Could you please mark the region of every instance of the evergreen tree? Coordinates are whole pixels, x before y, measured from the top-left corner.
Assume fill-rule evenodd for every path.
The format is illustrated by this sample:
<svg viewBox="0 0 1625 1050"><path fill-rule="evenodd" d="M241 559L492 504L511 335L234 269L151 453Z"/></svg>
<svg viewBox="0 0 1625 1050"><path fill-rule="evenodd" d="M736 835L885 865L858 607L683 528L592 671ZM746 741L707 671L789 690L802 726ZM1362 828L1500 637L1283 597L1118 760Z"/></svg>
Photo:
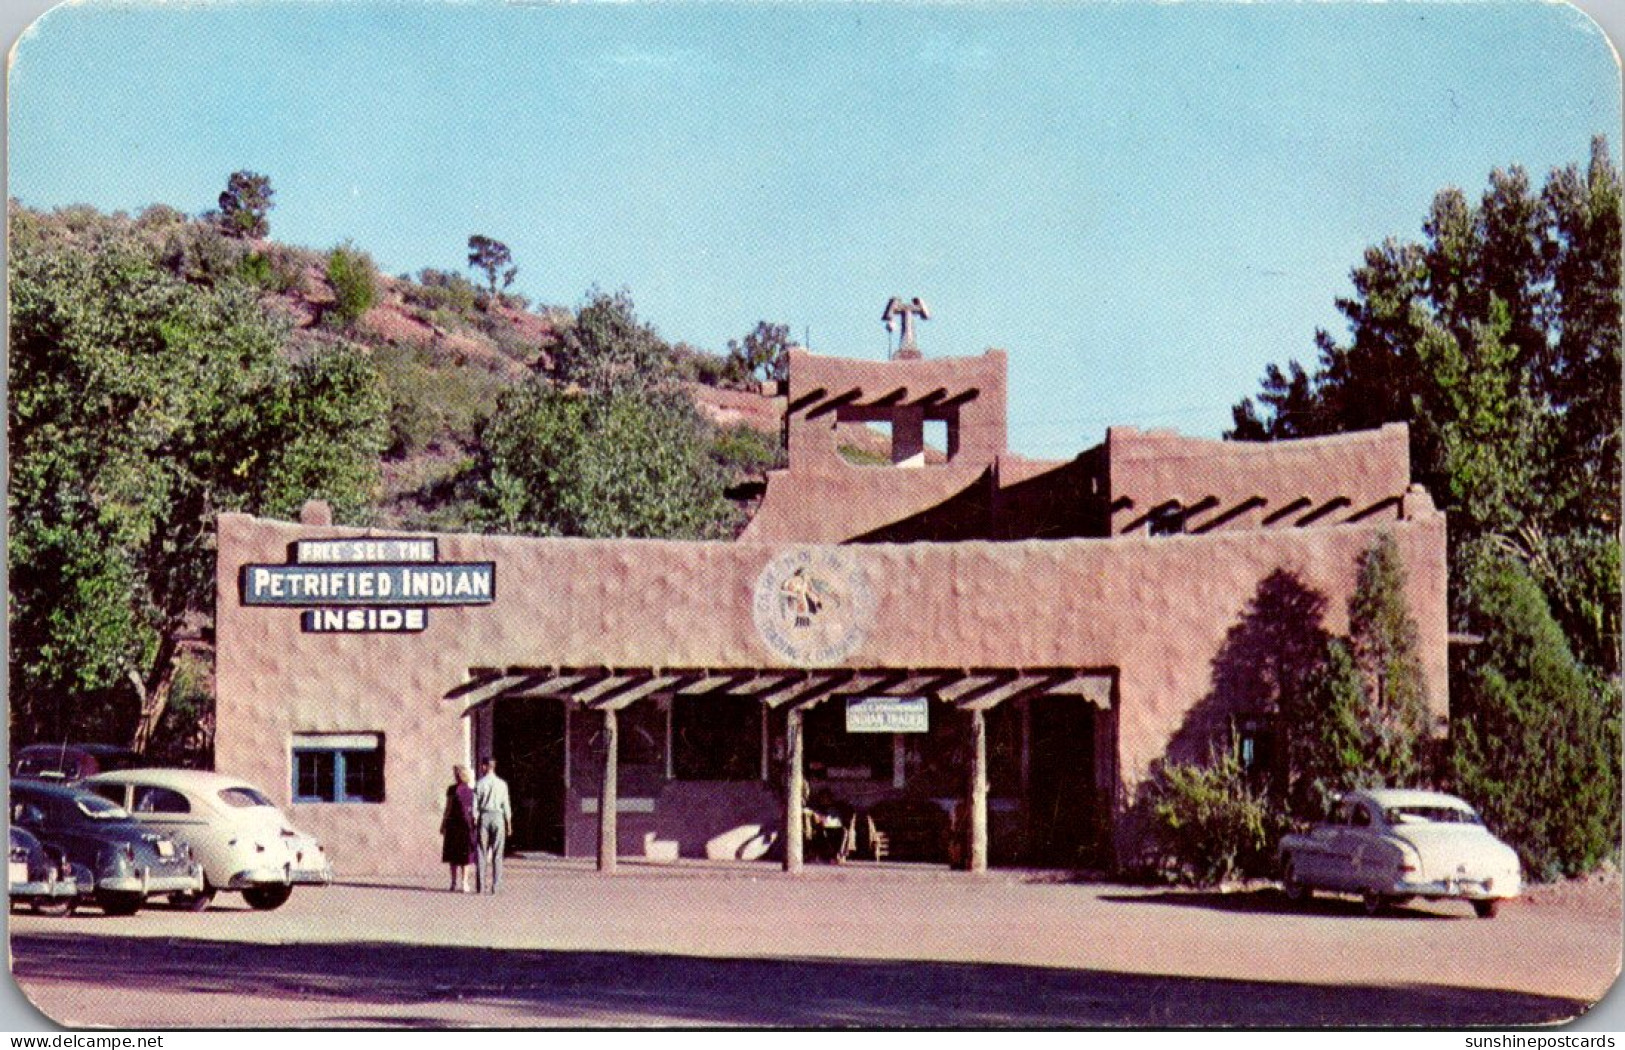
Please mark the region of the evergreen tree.
<svg viewBox="0 0 1625 1050"><path fill-rule="evenodd" d="M1363 687L1364 706L1359 720L1365 732L1364 765L1373 779L1392 787L1416 783L1422 771L1421 749L1428 730L1428 697L1419 654L1419 634L1405 595L1406 574L1396 542L1385 531L1361 557L1357 584L1349 603L1349 651Z"/></svg>
<svg viewBox="0 0 1625 1050"><path fill-rule="evenodd" d="M1384 532L1359 559L1357 586L1349 602L1349 637L1324 639L1317 652L1297 658L1304 667L1281 692L1278 707L1284 740L1284 771L1279 781L1281 801L1292 814L1307 820L1325 814L1329 802L1342 792L1358 787L1418 785L1423 776L1423 750L1428 728L1427 694L1419 656L1418 632L1405 595L1406 575L1395 540Z"/></svg>
<svg viewBox="0 0 1625 1050"><path fill-rule="evenodd" d="M1521 561L1487 543L1468 551L1466 581L1469 627L1481 637L1457 680L1452 724L1454 777L1459 791L1478 805L1489 823L1517 849L1528 871L1537 878L1586 872L1618 851L1620 813L1620 700L1618 684L1590 672L1574 657L1536 582Z"/></svg>
<svg viewBox="0 0 1625 1050"><path fill-rule="evenodd" d="M1286 761L1289 772L1283 800L1286 810L1305 822L1324 818L1339 795L1346 791L1375 783L1369 772L1366 724L1362 721L1367 706L1364 686L1346 640L1328 639L1320 662L1304 680L1302 689L1289 695L1283 702L1281 722L1284 728Z"/></svg>
<svg viewBox="0 0 1625 1050"><path fill-rule="evenodd" d="M263 239L269 234L268 212L273 206L274 191L267 176L244 170L233 173L229 178L227 187L218 198L217 222L221 230L229 236L247 239Z"/></svg>

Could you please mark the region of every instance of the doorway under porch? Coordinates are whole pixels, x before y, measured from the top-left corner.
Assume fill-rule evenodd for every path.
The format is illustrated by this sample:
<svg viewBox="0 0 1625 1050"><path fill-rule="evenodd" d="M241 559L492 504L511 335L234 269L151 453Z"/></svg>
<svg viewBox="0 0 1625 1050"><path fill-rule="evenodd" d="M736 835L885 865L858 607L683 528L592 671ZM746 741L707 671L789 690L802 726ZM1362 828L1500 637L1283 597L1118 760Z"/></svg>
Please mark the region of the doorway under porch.
<svg viewBox="0 0 1625 1050"><path fill-rule="evenodd" d="M840 858L948 863L971 870L1004 865L1085 868L1108 858L1116 795L1116 672L1112 668L808 670L512 667L475 669L446 699L458 701L467 721L470 761L491 754L514 792L516 849L597 857L601 870L613 870L618 857L774 860L795 871L809 858L807 829L832 817L853 830ZM903 720L875 723L875 708L907 711Z"/></svg>

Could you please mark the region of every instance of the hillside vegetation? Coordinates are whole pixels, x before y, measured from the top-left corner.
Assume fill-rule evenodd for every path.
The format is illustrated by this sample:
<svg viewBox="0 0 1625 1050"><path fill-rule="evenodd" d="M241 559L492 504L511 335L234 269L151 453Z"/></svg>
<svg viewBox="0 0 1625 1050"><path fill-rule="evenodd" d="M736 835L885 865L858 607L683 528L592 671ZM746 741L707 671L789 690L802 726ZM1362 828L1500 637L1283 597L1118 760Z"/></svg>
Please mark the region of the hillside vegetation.
<svg viewBox="0 0 1625 1050"><path fill-rule="evenodd" d="M629 295L590 291L580 309L538 308L490 283L482 288L457 272L424 268L415 275L381 275L363 248L348 243L323 252L268 239L269 181L238 172L216 212L193 218L159 204L130 217L78 206L45 213L10 202L11 667L13 744L70 738L126 741L182 759L206 761L214 515L228 509L291 519L306 499L326 499L340 523L404 529L488 530L545 535L728 538L748 520L749 501L728 498L782 463L780 399L763 393L762 376L737 353L726 356L666 342L637 314ZM783 326L761 326L779 339L772 352L783 359Z"/></svg>

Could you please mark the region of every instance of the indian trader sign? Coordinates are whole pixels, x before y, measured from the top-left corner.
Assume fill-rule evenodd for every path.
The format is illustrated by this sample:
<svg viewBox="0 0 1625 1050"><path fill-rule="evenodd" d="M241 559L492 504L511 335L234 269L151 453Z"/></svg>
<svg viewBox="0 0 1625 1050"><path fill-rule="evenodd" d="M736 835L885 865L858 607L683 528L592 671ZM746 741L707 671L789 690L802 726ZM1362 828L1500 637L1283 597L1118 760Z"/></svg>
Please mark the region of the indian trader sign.
<svg viewBox="0 0 1625 1050"><path fill-rule="evenodd" d="M494 562L439 562L434 539L366 539L301 541L294 545L295 562L288 564L247 564L241 568L240 585L243 605L303 607L302 630L313 633L340 633L419 632L426 628L428 607L482 605L494 601Z"/></svg>

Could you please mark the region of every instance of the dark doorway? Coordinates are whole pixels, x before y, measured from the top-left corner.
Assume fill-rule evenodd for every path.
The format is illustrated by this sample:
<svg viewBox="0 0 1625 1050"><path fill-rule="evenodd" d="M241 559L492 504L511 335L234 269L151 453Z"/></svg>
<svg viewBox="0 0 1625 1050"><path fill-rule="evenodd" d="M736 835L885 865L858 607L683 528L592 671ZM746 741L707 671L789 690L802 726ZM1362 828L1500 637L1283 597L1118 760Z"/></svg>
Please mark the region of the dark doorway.
<svg viewBox="0 0 1625 1050"><path fill-rule="evenodd" d="M512 698L497 701L493 714L493 752L500 773L508 783L514 812L513 834L508 843L510 850L563 854L565 841L565 701L552 699Z"/></svg>
<svg viewBox="0 0 1625 1050"><path fill-rule="evenodd" d="M1031 722L1029 839L1032 864L1066 867L1097 867L1101 861L1100 814L1095 766L1097 706L1077 696L1037 697L1031 701Z"/></svg>

